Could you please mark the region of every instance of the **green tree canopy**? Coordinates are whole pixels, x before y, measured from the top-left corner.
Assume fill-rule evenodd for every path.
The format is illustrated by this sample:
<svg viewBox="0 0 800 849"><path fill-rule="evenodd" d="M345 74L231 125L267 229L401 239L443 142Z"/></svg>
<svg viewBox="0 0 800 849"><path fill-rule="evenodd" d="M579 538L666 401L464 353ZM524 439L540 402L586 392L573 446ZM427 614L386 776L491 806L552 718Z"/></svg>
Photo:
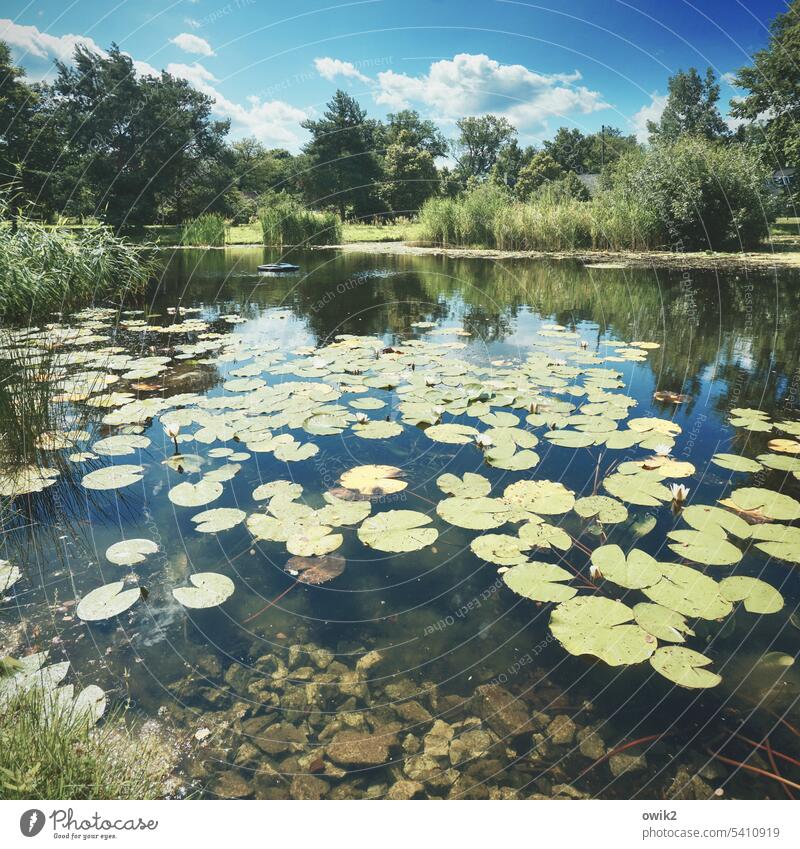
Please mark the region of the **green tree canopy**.
<svg viewBox="0 0 800 849"><path fill-rule="evenodd" d="M404 146L426 150L434 159L446 156L448 151L447 141L433 121L422 119L418 112L414 110L402 110L396 113L392 113L387 116L387 124L385 130L385 142L387 147L400 142L400 136L404 135L403 142Z"/></svg>
<svg viewBox="0 0 800 849"><path fill-rule="evenodd" d="M647 121L650 143L673 142L685 135L699 136L711 140L728 135L728 128L717 107L720 91L713 69L709 67L702 78L696 68L692 67L687 71L680 70L668 80L668 98L659 122Z"/></svg>
<svg viewBox="0 0 800 849"><path fill-rule="evenodd" d="M470 180L483 180L488 176L502 150L515 139L517 132L506 118L493 115L487 115L479 117L464 117L457 122L459 135L452 147L452 152L457 164L457 170L461 179L465 183Z"/></svg>

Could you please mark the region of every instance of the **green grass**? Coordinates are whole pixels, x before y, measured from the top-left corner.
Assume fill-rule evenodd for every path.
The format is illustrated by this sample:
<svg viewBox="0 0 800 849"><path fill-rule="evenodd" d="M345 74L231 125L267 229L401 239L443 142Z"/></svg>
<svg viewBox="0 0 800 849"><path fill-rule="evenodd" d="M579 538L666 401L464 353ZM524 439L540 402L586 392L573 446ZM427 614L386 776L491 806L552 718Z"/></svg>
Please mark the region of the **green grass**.
<svg viewBox="0 0 800 849"><path fill-rule="evenodd" d="M165 760L150 738L132 734L119 713L110 715L94 729L82 715L69 711L42 711L42 692L34 690L13 697L3 708L0 717L0 799L154 799L163 796Z"/></svg>
<svg viewBox="0 0 800 849"><path fill-rule="evenodd" d="M389 222L378 225L362 223L351 223L345 222L343 226L343 243L368 242L415 241L420 238L421 228L416 221L403 220L395 222Z"/></svg>

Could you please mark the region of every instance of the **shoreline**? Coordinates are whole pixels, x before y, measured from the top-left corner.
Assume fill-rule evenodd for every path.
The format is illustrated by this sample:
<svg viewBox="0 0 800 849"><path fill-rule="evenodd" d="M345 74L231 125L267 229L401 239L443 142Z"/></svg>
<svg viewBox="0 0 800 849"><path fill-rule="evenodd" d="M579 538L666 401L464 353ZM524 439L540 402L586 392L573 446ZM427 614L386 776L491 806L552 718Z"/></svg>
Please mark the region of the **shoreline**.
<svg viewBox="0 0 800 849"><path fill-rule="evenodd" d="M426 246L398 241L357 241L337 245L309 246L305 249L319 251L337 250L347 253L357 253L390 256L436 256L454 259L535 260L575 260L600 270L613 268L745 269L750 268L765 270L800 268L800 251L769 251L730 253L635 251L512 251L483 248ZM157 251L193 250L224 250L240 248L261 248L268 247L260 243L236 243L217 246L153 245Z"/></svg>

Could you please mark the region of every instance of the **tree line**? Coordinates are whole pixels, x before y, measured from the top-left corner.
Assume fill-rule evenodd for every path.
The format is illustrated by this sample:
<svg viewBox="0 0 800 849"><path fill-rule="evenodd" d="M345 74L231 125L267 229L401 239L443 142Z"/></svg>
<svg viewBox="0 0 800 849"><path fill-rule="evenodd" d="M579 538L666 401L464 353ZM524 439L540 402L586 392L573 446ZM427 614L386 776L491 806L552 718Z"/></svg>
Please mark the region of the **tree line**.
<svg viewBox="0 0 800 849"><path fill-rule="evenodd" d="M370 117L353 96L337 90L321 117L302 122L309 138L299 154L267 147L255 138L229 140L230 123L212 118L213 100L182 79L162 71L159 76L137 75L131 59L114 44L105 56L78 45L71 64L58 62L54 82L29 84L22 69L14 65L8 46L0 41L0 182L8 207L45 221L99 219L119 228L158 223L180 223L205 212L217 212L237 223L249 221L276 195L351 219L413 214L431 197L453 198L486 184L505 188L516 200L527 201L546 185L549 193L579 200L588 200L587 174L603 174L624 168L643 150L636 137L612 126L588 135L575 128L562 127L540 147L519 145L517 130L501 115L466 116L457 122L456 136L448 141L436 124L413 110L400 110L381 121ZM650 149L688 137L699 138L716 145L742 145L769 168L796 165L800 146L800 0L795 0L772 24L769 45L753 56L752 64L739 70L734 81L744 94L732 102L731 114L742 122L732 132L719 110L720 85L713 71L681 70L669 79L667 103L659 120L648 124Z"/></svg>

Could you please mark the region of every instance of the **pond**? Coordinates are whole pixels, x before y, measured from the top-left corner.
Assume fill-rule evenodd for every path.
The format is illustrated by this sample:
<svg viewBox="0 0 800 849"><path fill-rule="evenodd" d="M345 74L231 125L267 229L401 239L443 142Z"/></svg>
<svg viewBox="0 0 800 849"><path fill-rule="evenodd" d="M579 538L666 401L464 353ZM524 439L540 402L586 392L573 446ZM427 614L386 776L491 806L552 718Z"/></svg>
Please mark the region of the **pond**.
<svg viewBox="0 0 800 849"><path fill-rule="evenodd" d="M176 793L207 797L294 798L785 797L781 783L734 763L790 777L797 747L798 641L800 476L798 415L800 282L794 272L633 269L565 261L499 261L321 251L291 254L299 273L261 276L255 267L278 257L262 249L163 252L163 273L146 302L118 314L106 305L4 337L4 357L26 351L27 392L40 394L45 370L54 389L46 414L5 422L3 557L20 572L0 608L5 655L49 650L48 663L69 660L68 682L103 687L111 704L127 704L131 720L158 724L181 746ZM101 597L89 591L124 580Z"/></svg>

